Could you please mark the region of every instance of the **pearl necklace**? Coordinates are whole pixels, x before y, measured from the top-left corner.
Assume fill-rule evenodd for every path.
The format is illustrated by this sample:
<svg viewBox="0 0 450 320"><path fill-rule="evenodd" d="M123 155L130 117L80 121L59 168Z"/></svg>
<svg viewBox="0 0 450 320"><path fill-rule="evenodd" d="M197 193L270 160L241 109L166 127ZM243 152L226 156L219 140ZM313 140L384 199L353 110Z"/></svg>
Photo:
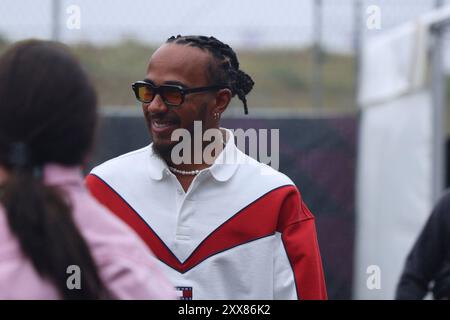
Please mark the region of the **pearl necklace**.
<svg viewBox="0 0 450 320"><path fill-rule="evenodd" d="M169 166L170 171L183 175L196 175L202 170L196 170L188 171L180 170L176 168Z"/></svg>

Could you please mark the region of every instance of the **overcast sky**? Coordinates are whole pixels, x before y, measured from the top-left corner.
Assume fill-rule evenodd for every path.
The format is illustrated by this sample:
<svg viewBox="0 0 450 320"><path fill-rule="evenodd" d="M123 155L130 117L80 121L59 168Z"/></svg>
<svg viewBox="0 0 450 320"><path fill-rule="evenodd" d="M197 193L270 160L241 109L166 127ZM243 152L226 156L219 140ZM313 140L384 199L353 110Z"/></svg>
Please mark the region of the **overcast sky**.
<svg viewBox="0 0 450 320"><path fill-rule="evenodd" d="M129 0L60 0L60 10L59 19L61 40L65 42L88 41L95 43L106 43L118 41L126 37L132 37L147 43L160 43L170 35L183 34L201 34L214 35L226 42L238 47L248 46L261 48L270 47L303 47L311 44L314 30L313 17L313 0ZM367 6L375 4L381 7L381 31L370 31L362 25L358 28L354 28L354 0L323 0L323 44L330 50L348 52L352 50L353 37L357 30L367 37L392 27L417 16L431 8L436 0L362 0L362 8L360 13L364 19ZM52 0L0 0L0 34L11 40L15 40L32 37L50 38L52 33ZM81 29L71 30L65 26L69 15L66 11L70 5L78 5L81 13Z"/></svg>

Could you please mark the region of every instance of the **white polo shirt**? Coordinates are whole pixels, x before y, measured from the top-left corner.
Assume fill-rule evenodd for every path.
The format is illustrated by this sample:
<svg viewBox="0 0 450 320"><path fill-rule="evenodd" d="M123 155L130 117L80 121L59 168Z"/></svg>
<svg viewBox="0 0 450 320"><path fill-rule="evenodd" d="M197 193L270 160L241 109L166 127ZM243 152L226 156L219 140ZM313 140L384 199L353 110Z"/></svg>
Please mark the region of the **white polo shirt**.
<svg viewBox="0 0 450 320"><path fill-rule="evenodd" d="M97 199L134 229L158 258L166 274L179 291L180 299L326 299L326 290L313 216L301 199L299 191L287 176L247 156L236 147L232 131L225 129L228 137L225 147L212 166L201 171L194 179L186 193L176 177L168 168L166 163L155 154L151 145L110 160L93 169L86 179L87 186Z"/></svg>

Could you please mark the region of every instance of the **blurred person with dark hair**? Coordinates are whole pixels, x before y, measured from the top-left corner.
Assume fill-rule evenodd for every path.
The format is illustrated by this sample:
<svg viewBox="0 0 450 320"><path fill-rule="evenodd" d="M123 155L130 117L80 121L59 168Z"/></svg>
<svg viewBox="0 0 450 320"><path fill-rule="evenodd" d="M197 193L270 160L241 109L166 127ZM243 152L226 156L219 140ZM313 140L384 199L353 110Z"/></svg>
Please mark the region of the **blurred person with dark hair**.
<svg viewBox="0 0 450 320"><path fill-rule="evenodd" d="M247 96L254 84L250 76L240 69L237 56L231 47L213 37L199 36L178 36L169 38L150 58L145 79L132 85L136 98L141 102L144 115L153 142L148 146L111 160L93 169L86 182L93 195L136 230L159 259L167 274L177 287L181 299L327 299L326 290L314 219L293 182L287 176L247 156L236 147L232 131L220 126L220 119L234 95L241 100L247 114ZM171 155L179 141L172 140L172 134L178 129L193 136L182 155L187 157L180 164ZM209 146L202 137L207 132L216 134L212 139L220 148L212 155L213 161L208 162L203 156ZM198 130L202 136L200 142L196 142ZM195 129L200 122L201 130Z"/></svg>
<svg viewBox="0 0 450 320"><path fill-rule="evenodd" d="M0 299L164 299L174 297L174 290L156 265L156 260L142 242L129 227L110 213L94 199L90 195L84 187L81 167L91 148L97 121L96 95L90 81L78 62L63 44L36 40L30 40L16 43L0 57ZM68 279L78 271L79 279Z"/></svg>
<svg viewBox="0 0 450 320"><path fill-rule="evenodd" d="M431 291L434 299L450 299L450 191L447 191L433 210L418 238L407 258L404 269L399 282L396 293L396 299L403 300L409 300L422 299Z"/></svg>

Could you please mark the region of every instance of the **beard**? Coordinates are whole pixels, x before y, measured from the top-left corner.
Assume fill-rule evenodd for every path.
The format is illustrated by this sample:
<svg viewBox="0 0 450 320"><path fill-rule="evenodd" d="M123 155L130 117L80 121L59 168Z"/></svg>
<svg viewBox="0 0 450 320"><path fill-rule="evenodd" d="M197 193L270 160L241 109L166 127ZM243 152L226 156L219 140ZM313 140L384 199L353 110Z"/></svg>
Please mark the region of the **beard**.
<svg viewBox="0 0 450 320"><path fill-rule="evenodd" d="M156 155L162 159L168 164L172 163L171 158L173 149L177 144L181 142L181 139L177 141L168 140L162 141L158 141L152 137L153 143L153 149ZM199 110L200 110L198 119L193 120L189 126L183 128L191 134L192 143L194 138L194 121L200 121L204 125L207 114L207 103L204 103L199 106ZM152 125L148 124L149 127L150 135L152 135L151 130L151 126ZM202 137L204 132L207 128L203 128ZM151 121L146 122L149 123Z"/></svg>
<svg viewBox="0 0 450 320"><path fill-rule="evenodd" d="M161 144L153 143L153 150L157 156L167 162L171 159L171 154L174 147L178 142L174 141L173 143L169 144Z"/></svg>

